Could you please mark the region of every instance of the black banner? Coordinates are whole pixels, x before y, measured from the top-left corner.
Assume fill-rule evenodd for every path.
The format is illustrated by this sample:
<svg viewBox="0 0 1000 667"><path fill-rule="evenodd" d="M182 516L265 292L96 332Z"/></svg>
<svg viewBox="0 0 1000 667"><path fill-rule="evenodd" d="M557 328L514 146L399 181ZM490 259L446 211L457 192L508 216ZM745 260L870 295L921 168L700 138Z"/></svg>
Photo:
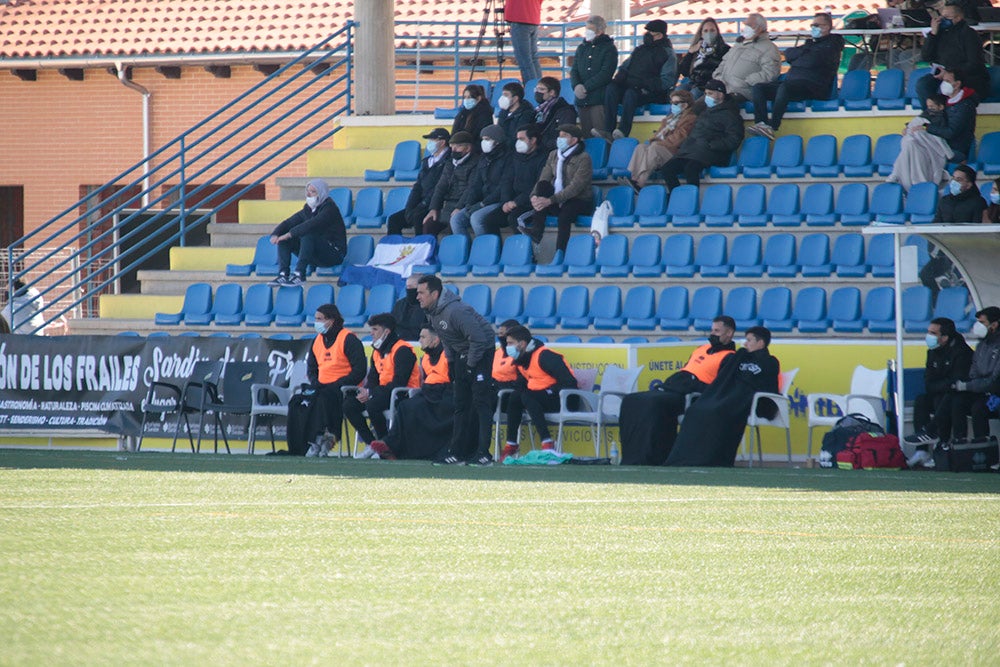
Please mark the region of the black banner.
<svg viewBox="0 0 1000 667"><path fill-rule="evenodd" d="M168 337L147 339L119 336L72 336L50 337L18 335L0 335L0 431L95 430L126 436L139 436L143 404L152 381L165 382L183 388L197 361L262 361L268 364L271 384L287 387L293 362L305 358L311 339L286 340L195 337ZM165 421L151 420L146 429L147 437L173 437L175 420L170 414ZM246 439L246 421L244 417L226 421L229 438ZM207 436L212 434L211 420L206 419Z"/></svg>

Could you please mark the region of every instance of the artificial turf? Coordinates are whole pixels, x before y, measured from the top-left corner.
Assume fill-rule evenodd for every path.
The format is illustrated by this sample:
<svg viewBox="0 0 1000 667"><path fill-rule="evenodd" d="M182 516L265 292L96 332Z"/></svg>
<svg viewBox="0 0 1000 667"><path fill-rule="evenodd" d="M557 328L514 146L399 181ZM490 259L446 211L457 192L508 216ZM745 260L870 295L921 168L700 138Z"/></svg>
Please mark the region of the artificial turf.
<svg viewBox="0 0 1000 667"><path fill-rule="evenodd" d="M452 468L424 463L0 449L0 664L908 664L997 664L1000 645L1000 475L783 469L652 469L568 466L545 468Z"/></svg>

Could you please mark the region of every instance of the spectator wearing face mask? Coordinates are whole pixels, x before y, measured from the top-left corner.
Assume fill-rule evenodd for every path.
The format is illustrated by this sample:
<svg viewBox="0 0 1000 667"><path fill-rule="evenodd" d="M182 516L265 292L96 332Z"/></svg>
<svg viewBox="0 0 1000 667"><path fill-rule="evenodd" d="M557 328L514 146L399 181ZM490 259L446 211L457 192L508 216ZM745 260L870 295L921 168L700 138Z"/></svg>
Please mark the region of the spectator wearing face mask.
<svg viewBox="0 0 1000 667"><path fill-rule="evenodd" d="M555 149L560 126L566 124L575 124L577 119L575 108L563 99L560 94L561 84L559 80L553 77L542 77L537 83L534 93L534 99L537 104L535 122L540 127L541 143L543 151L548 152Z"/></svg>
<svg viewBox="0 0 1000 667"><path fill-rule="evenodd" d="M604 100L606 89L611 80L617 66L618 52L613 40L606 33L607 24L604 18L592 14L586 21L584 39L577 48L570 76L573 85L580 125L585 137L590 136L594 128L603 129L605 125Z"/></svg>
<svg viewBox="0 0 1000 667"><path fill-rule="evenodd" d="M545 230L545 221L549 214L558 217L556 251L565 252L571 230L578 216L591 214L594 209L592 186L592 161L582 141L582 132L577 125L560 125L556 149L550 153L530 197L533 212L530 223L518 226L536 243L540 243Z"/></svg>
<svg viewBox="0 0 1000 667"><path fill-rule="evenodd" d="M976 171L965 165L959 165L954 170L948 186L948 193L939 200L933 223L960 223L981 222L987 205L976 185Z"/></svg>
<svg viewBox="0 0 1000 667"><path fill-rule="evenodd" d="M468 132L474 137L478 137L482 129L494 123L492 109L482 86L475 84L470 84L465 87L461 101L461 105L453 123L452 134L462 131Z"/></svg>
<svg viewBox="0 0 1000 667"><path fill-rule="evenodd" d="M945 113L947 98L942 94L938 93L927 100L924 111L918 116L910 120L904 129L899 154L894 162L893 169L885 181L900 184L907 193L915 183L932 182L945 185L950 178L945 168L947 162L952 159L954 152L944 139L929 131L930 126L941 127L948 125Z"/></svg>
<svg viewBox="0 0 1000 667"><path fill-rule="evenodd" d="M945 140L954 153L950 160L957 163L965 161L972 151L975 136L977 113L976 109L979 99L974 90L964 85L964 72L947 70L942 73L942 79L939 86L940 92L947 98L943 116L927 125L927 132Z"/></svg>
<svg viewBox="0 0 1000 667"><path fill-rule="evenodd" d="M500 188L501 205L487 216L485 221L486 233L499 234L502 228L516 229L518 218L532 210L530 196L548 156L539 146L540 137L537 124L529 123L519 128L516 135L515 149L509 158L508 166L502 177Z"/></svg>
<svg viewBox="0 0 1000 667"><path fill-rule="evenodd" d="M741 105L751 98L751 88L757 84L774 82L778 77L780 72L781 55L767 31L767 22L761 14L751 13L744 21L740 36L724 56L713 74L713 78L722 81L737 104Z"/></svg>
<svg viewBox="0 0 1000 667"><path fill-rule="evenodd" d="M983 223L994 224L1000 224L1000 178L996 178L993 183L989 195L988 202L988 206L983 215Z"/></svg>
<svg viewBox="0 0 1000 667"><path fill-rule="evenodd" d="M435 235L450 227L449 223L453 211L459 207L459 203L468 186L475 169L478 157L472 153L473 136L465 131L460 131L451 136L450 142L451 150L450 159L445 160L445 165L431 198L428 212L423 219L423 233Z"/></svg>
<svg viewBox="0 0 1000 667"><path fill-rule="evenodd" d="M503 86L501 95L498 99L499 112L497 118L497 124L503 129L507 144L510 148L514 148L517 138L517 130L524 125L535 121L535 109L524 100L525 91L520 82L509 82Z"/></svg>
<svg viewBox="0 0 1000 667"><path fill-rule="evenodd" d="M425 135L427 156L422 159L420 172L412 186L405 207L401 210L389 216L387 222L387 230L390 235L401 234L404 228L413 228L416 234L422 228L423 220L429 211L434 191L450 155L450 134L445 128L437 128Z"/></svg>
<svg viewBox="0 0 1000 667"><path fill-rule="evenodd" d="M486 218L501 205L501 187L504 176L509 169L509 158L510 150L506 144L503 129L498 125L492 125L483 129L480 142L482 154L479 159L465 191L450 219L452 234L469 234L470 230L476 235L487 234Z"/></svg>
<svg viewBox="0 0 1000 667"><path fill-rule="evenodd" d="M699 99L703 94L704 85L713 78L713 74L730 48L723 39L716 21L712 18L706 18L699 26L686 53L680 59L677 67L679 75L687 77L676 87L690 92L694 99Z"/></svg>
<svg viewBox="0 0 1000 667"><path fill-rule="evenodd" d="M417 339L421 329L426 323L426 316L416 299L417 284L421 274L413 274L406 279L406 290L405 296L396 301L392 309L391 314L396 322L396 333L403 340L412 341Z"/></svg>
<svg viewBox="0 0 1000 667"><path fill-rule="evenodd" d="M346 227L340 210L330 197L328 185L321 179L315 179L306 184L306 200L302 209L278 225L271 233L270 242L278 247L279 274L275 280L270 282L270 286L300 285L305 282L309 267L329 267L341 264L346 254ZM294 272L290 272L292 255L298 255Z"/></svg>
<svg viewBox="0 0 1000 667"><path fill-rule="evenodd" d="M920 99L924 100L938 90L945 70L962 71L965 85L975 90L979 99L984 99L990 95L990 81L985 62L982 40L977 32L966 22L964 9L961 4L949 2L941 10L941 14L931 20L930 32L926 37L921 52L921 60L940 66L918 80L916 87L916 91Z"/></svg>
<svg viewBox="0 0 1000 667"><path fill-rule="evenodd" d="M989 436L988 392L995 388L1000 380L1000 307L990 306L977 312L972 331L973 336L980 339L972 355L968 379L953 382L944 405L939 405L939 411L949 410L944 421L938 420L941 439L946 438L949 432L952 436L952 444L963 444L967 442L968 430L966 417L971 416L973 436L972 442L985 443Z"/></svg>
<svg viewBox="0 0 1000 667"><path fill-rule="evenodd" d="M691 133L697 118L691 93L685 90L674 90L671 94L671 109L669 114L665 116L659 127L648 142L637 145L630 159L629 168L632 177L619 177L619 183L630 185L637 192L646 185L651 174L669 161L679 149L681 145Z"/></svg>

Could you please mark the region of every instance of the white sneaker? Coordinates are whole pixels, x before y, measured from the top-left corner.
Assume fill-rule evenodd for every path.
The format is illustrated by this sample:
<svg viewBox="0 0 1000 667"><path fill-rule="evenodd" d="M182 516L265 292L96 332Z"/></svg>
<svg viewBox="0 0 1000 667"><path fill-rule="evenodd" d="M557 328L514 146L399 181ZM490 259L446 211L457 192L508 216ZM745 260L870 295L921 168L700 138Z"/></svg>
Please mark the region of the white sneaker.
<svg viewBox="0 0 1000 667"><path fill-rule="evenodd" d="M618 129L616 129L612 132L612 136L614 140L625 138L626 135Z"/></svg>
<svg viewBox="0 0 1000 667"><path fill-rule="evenodd" d="M355 454L355 459L367 459L371 458L376 455L376 451L372 449L370 445L366 445L364 450Z"/></svg>
<svg viewBox="0 0 1000 667"><path fill-rule="evenodd" d="M933 460L927 451L923 450L917 450L906 462L908 467L913 468L919 466L927 466L928 460L933 467Z"/></svg>
<svg viewBox="0 0 1000 667"><path fill-rule="evenodd" d="M321 450L321 446L318 442L314 442L310 444L309 449L305 455L307 457L318 457Z"/></svg>

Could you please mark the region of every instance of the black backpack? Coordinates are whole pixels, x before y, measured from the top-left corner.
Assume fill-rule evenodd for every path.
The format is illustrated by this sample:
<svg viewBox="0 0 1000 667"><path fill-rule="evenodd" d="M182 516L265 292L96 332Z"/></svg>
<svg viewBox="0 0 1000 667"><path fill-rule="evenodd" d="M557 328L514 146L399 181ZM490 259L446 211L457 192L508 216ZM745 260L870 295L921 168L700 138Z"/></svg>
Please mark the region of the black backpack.
<svg viewBox="0 0 1000 667"><path fill-rule="evenodd" d="M853 413L840 418L834 426L823 438L819 462L820 467L828 468L835 467L837 453L845 449L853 441L855 437L863 433L869 433L875 435L884 435L885 431L880 425L870 420L862 414Z"/></svg>

